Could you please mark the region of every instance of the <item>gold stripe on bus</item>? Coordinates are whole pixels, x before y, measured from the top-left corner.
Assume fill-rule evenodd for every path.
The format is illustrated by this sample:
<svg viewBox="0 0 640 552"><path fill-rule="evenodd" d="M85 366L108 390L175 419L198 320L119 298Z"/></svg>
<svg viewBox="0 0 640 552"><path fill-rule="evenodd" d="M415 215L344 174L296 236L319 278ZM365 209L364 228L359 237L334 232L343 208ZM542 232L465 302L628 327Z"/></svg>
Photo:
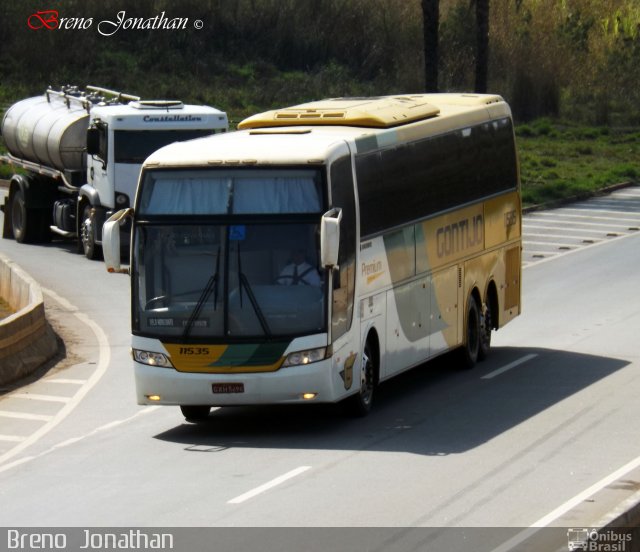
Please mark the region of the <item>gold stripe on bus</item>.
<svg viewBox="0 0 640 552"><path fill-rule="evenodd" d="M199 373L249 373L272 372L278 370L284 361L284 357L278 358L274 363L253 365L235 364L222 364L216 365L230 346L226 345L199 345L169 344L165 343L164 345L176 370L180 372Z"/></svg>

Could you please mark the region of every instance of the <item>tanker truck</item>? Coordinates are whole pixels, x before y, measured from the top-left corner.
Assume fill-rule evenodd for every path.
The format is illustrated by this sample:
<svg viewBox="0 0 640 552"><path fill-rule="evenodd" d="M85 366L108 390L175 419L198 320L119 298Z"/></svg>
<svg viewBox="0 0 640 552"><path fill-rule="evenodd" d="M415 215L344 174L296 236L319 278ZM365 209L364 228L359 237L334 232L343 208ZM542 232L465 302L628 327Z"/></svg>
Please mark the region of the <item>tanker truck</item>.
<svg viewBox="0 0 640 552"><path fill-rule="evenodd" d="M6 111L0 129L8 153L0 157L1 161L22 169L11 177L8 195L2 207L4 214L3 237L23 243L47 242L55 235L77 239L78 252L92 260L100 255L103 222L114 212L133 204L141 163L153 152L166 144L228 131L228 122L226 113L211 107L186 105L179 101L144 101L139 97L89 85L84 90L74 86L66 86L59 89L48 88L44 95L25 99L14 104Z"/></svg>

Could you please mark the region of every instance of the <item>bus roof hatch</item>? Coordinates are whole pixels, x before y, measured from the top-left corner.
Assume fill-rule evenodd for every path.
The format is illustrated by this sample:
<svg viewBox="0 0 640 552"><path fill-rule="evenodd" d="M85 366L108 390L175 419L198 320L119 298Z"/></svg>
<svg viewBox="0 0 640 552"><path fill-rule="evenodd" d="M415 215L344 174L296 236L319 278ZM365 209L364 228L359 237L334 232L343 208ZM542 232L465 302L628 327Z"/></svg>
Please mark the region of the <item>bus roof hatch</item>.
<svg viewBox="0 0 640 552"><path fill-rule="evenodd" d="M303 125L307 126L324 125L335 125L380 128L389 128L437 116L440 112L439 108L429 103L426 95L408 95L404 96L391 96L368 98L342 98L328 99L262 113L247 118L238 125L238 129L250 129L281 126Z"/></svg>

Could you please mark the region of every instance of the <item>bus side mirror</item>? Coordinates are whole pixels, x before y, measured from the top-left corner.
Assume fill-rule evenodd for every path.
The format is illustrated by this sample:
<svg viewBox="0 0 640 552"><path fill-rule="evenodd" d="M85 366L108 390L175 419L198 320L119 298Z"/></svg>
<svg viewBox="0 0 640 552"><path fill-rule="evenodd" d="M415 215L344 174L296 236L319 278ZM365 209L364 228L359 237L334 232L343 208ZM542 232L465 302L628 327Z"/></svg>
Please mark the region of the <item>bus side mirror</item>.
<svg viewBox="0 0 640 552"><path fill-rule="evenodd" d="M107 271L111 273L124 273L128 274L130 270L121 268L120 260L121 256L120 243L120 226L125 223L127 219L133 216L133 209L129 208L120 210L111 216L103 225L102 242L103 255Z"/></svg>
<svg viewBox="0 0 640 552"><path fill-rule="evenodd" d="M338 263L338 259L340 235L340 224L342 217L342 210L337 207L325 213L322 217L320 241L321 255L321 263L324 268L334 268Z"/></svg>

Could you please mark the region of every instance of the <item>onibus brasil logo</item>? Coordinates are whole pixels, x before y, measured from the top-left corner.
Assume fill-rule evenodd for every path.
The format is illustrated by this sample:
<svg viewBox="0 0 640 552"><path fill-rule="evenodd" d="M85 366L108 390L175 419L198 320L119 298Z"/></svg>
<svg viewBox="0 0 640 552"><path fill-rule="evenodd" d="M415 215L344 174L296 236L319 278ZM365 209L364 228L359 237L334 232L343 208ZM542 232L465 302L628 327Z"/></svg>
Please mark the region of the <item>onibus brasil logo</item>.
<svg viewBox="0 0 640 552"><path fill-rule="evenodd" d="M632 541L632 534L621 532L611 529L570 528L567 532L568 544L568 549L571 551L577 550L607 552L627 552L627 545Z"/></svg>

